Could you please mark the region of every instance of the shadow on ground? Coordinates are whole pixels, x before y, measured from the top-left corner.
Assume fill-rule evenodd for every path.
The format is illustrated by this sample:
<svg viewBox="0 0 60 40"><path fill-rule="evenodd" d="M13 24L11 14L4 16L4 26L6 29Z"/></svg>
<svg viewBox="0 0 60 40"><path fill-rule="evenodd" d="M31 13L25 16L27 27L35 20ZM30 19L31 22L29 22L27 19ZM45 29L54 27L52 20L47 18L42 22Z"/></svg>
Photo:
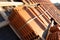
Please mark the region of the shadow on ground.
<svg viewBox="0 0 60 40"><path fill-rule="evenodd" d="M0 40L20 40L13 31L8 24L7 26L6 26L2 28L0 28Z"/></svg>

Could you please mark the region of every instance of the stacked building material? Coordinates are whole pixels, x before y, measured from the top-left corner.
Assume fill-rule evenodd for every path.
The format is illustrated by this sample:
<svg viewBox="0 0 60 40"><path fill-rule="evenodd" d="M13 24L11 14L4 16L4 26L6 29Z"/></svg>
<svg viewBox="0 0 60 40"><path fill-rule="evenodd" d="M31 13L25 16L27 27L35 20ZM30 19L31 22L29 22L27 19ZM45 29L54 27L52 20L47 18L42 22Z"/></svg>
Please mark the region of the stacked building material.
<svg viewBox="0 0 60 40"><path fill-rule="evenodd" d="M50 31L50 32L47 37L46 40L60 40L60 28L59 30L60 27L57 25L53 26L55 27L51 27L49 31Z"/></svg>
<svg viewBox="0 0 60 40"><path fill-rule="evenodd" d="M11 16L9 16L10 23L13 27L15 29L22 38L24 40L31 40L32 39L33 40L37 37L41 36L42 38L42 35L45 29L46 29L44 25L45 24L41 24L44 23L35 15L33 11L29 11L28 9L26 13L26 9L28 8L24 9L26 7L22 6L24 7L18 7L13 10ZM23 36L21 36L21 35L22 35Z"/></svg>
<svg viewBox="0 0 60 40"><path fill-rule="evenodd" d="M59 25L60 20L59 22L60 19L56 19L59 18L57 14L59 14L55 12L55 8L57 10L55 6L49 1L45 1L41 0L42 1L38 0L28 0L30 1L26 0L24 0L22 1L26 4L35 4L37 3L37 7L36 4L35 7L31 5L29 6L23 6L17 7L13 9L11 15L10 14L9 19L10 23L15 30L22 39L23 40L32 40L39 39L41 37L42 38L43 33L47 28L50 23L51 23L50 19L53 18ZM45 4L44 5L44 3L45 3ZM49 5L50 4L52 5ZM49 6L49 7L48 8L48 6ZM52 6L52 7L51 8L51 6ZM58 12L59 12L59 11L58 10Z"/></svg>
<svg viewBox="0 0 60 40"><path fill-rule="evenodd" d="M57 32L49 34L48 38L49 37L47 40L60 40L60 34L59 36L60 32Z"/></svg>
<svg viewBox="0 0 60 40"><path fill-rule="evenodd" d="M40 4L40 7L49 15L59 24L60 24L60 22L59 19L60 21L59 14L60 16L60 11L48 0L28 0L30 1L26 0L21 0L26 4L32 4L36 3ZM49 7L48 8L48 6L49 6Z"/></svg>

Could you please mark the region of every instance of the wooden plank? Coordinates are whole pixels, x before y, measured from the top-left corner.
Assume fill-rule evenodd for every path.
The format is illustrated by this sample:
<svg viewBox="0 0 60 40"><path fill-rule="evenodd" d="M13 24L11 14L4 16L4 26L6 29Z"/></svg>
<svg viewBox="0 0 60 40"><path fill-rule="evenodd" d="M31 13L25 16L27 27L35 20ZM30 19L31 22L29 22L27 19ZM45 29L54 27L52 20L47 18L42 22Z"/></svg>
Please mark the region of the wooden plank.
<svg viewBox="0 0 60 40"><path fill-rule="evenodd" d="M0 2L0 6L14 6L23 5L23 3L21 2Z"/></svg>

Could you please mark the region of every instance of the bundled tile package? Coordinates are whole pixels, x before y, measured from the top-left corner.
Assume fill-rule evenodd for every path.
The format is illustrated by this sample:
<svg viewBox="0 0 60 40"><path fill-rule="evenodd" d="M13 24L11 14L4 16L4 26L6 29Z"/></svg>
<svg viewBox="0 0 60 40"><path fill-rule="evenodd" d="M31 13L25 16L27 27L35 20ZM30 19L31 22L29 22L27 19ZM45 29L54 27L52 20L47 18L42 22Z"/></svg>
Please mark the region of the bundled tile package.
<svg viewBox="0 0 60 40"><path fill-rule="evenodd" d="M46 30L48 26L51 22L50 19L53 18L59 25L60 20L59 22L59 18L58 20L56 19L60 17L57 16L59 15L56 15L60 13L59 12L55 6L49 1L45 0L28 0L30 1L26 0L21 0L26 4L30 4L28 5L38 3L37 6L33 7L32 5L28 7L29 6L23 6L17 7L13 9L12 8L12 13L11 14L8 18L10 23L14 29L18 34L21 38L23 40L33 40L37 39L37 40L41 38L43 39L42 34L43 36L44 31ZM56 14L56 10L57 12ZM45 4L44 5L44 3L45 3ZM48 5L48 3L49 3L49 4ZM49 7L48 8L48 6L49 6ZM56 34L56 33L55 32L55 34Z"/></svg>
<svg viewBox="0 0 60 40"><path fill-rule="evenodd" d="M46 20L44 22L42 22L43 20L42 19L45 19L42 17L42 19L40 19L36 16L33 11L29 11L29 10L28 11L26 7L23 6L23 7L14 8L11 15L9 16L9 21L10 21L10 23L12 26L15 29L22 38L23 40L31 40L31 39L34 40L37 37L41 36L42 37L42 35L45 29L46 29L46 26L47 26L46 24L49 24L46 22L46 24L44 23ZM25 7L26 9L24 9ZM28 13L28 12L30 12ZM27 11L26 11L27 10ZM42 20L42 21L41 21ZM22 36L21 35L22 35Z"/></svg>

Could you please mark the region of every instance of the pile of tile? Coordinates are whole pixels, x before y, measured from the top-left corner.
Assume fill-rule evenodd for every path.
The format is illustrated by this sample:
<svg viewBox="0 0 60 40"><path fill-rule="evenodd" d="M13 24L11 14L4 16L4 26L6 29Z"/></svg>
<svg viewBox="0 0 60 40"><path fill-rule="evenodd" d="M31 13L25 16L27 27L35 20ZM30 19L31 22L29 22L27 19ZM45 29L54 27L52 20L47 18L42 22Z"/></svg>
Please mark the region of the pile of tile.
<svg viewBox="0 0 60 40"><path fill-rule="evenodd" d="M20 7L17 7L13 9L11 15L9 16L9 21L10 21L10 23L17 33L18 33L19 36L21 37L22 40L35 40L35 39L39 39L42 38L43 39L42 35L43 35L43 32L47 29L48 25L52 22L49 20L52 18L59 24L60 22L59 20L60 20L60 18L58 16L59 15L59 12L58 9L50 1L47 0L22 0L25 3L25 5L27 5L27 6L20 6ZM36 5L33 6L32 4L36 4ZM29 4L30 6L28 6ZM37 3L37 4L36 3Z"/></svg>
<svg viewBox="0 0 60 40"><path fill-rule="evenodd" d="M50 28L50 32L47 36L46 40L60 40L60 30L58 25L54 25L56 26Z"/></svg>
<svg viewBox="0 0 60 40"><path fill-rule="evenodd" d="M60 40L60 32L54 32L56 33L52 33L47 37L50 37L46 40Z"/></svg>

